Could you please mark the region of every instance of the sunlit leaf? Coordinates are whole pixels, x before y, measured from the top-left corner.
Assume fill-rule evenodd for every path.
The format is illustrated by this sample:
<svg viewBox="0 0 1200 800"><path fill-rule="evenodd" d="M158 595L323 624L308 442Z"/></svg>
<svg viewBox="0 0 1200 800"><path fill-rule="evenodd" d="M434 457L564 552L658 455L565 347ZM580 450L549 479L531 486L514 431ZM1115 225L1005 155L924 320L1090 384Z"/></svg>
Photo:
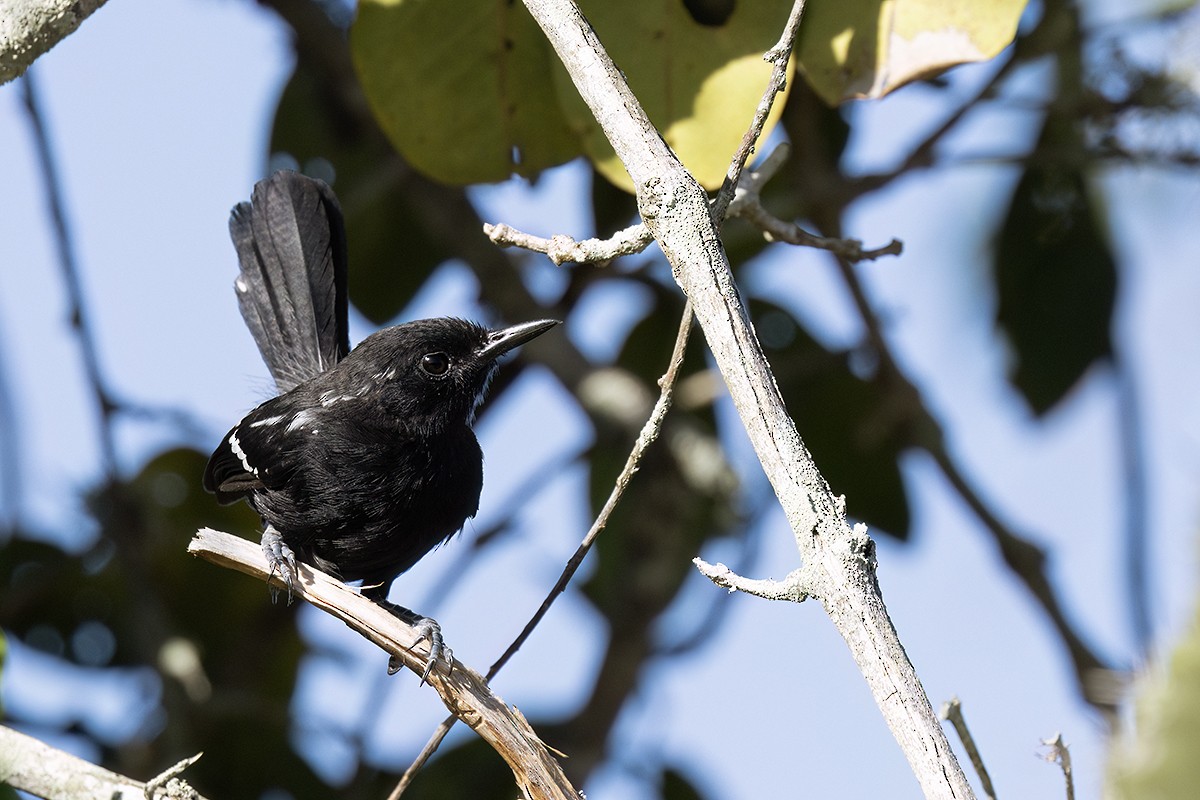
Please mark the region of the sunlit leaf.
<svg viewBox="0 0 1200 800"><path fill-rule="evenodd" d="M673 0L616 3L605 0L592 0L579 4L613 60L623 73L647 114L682 161L702 185L711 190L719 186L766 87L771 68L761 57L777 42L792 4L789 0L739 0L721 25L697 21L684 3ZM556 70L558 97L589 158L606 178L630 192L634 189L631 181L595 120L564 71ZM770 134L786 98L779 96L761 138Z"/></svg>
<svg viewBox="0 0 1200 800"><path fill-rule="evenodd" d="M843 0L839 2L811 2L806 7L797 50L803 74L824 101L832 105L854 98L880 97L912 81L929 76L959 64L990 59L1012 42L1027 0L976 0L967 4L953 0Z"/></svg>

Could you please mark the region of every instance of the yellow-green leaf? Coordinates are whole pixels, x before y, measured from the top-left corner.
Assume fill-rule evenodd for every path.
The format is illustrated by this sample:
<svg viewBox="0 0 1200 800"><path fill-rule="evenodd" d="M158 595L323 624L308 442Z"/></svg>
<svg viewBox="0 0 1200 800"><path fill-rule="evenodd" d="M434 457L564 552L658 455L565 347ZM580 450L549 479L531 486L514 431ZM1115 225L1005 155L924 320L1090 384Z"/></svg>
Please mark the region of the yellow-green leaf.
<svg viewBox="0 0 1200 800"><path fill-rule="evenodd" d="M1108 786L1104 795L1119 800L1138 800L1142 798L1161 800L1188 800L1196 796L1196 788L1200 783L1200 759L1196 758L1200 743L1200 613L1196 613L1191 624L1164 662L1153 666L1138 680L1136 688L1135 723L1115 745L1108 769Z"/></svg>
<svg viewBox="0 0 1200 800"><path fill-rule="evenodd" d="M729 16L717 24L696 22L682 0L641 0L637 2L614 2L610 0L585 0L580 6L651 119L684 164L704 187L712 189L721 184L731 157L745 134L772 70L761 56L777 42L792 6L791 0L738 0ZM597 124L563 70L555 70L562 107L582 141L583 149L602 174L619 187L632 191L632 183ZM779 96L763 133L764 138L775 124L786 97Z"/></svg>
<svg viewBox="0 0 1200 800"><path fill-rule="evenodd" d="M357 71L373 111L398 151L414 166L435 180L451 184L499 181L516 174L528 176L574 157L580 151L557 105L551 74L551 53L540 30L520 3L467 0L362 0L351 33L351 47Z"/></svg>
<svg viewBox="0 0 1200 800"><path fill-rule="evenodd" d="M934 74L959 64L990 59L1012 42L1026 0L842 0L814 0L807 5L797 50L803 73L816 92L831 105L850 99L880 97L914 80Z"/></svg>

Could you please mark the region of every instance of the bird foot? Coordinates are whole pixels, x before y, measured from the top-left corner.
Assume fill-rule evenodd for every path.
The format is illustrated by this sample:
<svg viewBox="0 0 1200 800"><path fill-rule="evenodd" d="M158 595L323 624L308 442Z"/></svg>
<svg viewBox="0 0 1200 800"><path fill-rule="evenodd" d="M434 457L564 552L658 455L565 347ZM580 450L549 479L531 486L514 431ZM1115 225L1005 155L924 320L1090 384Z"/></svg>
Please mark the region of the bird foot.
<svg viewBox="0 0 1200 800"><path fill-rule="evenodd" d="M438 660L444 658L447 663L446 676L450 675L453 669L453 652L449 647L445 646L439 623L434 619L421 616L406 608L390 603L385 604L393 614L416 629L419 637L409 649L410 651L422 641L429 641L429 654L421 675L421 684L427 684L429 676ZM388 674L392 675L399 671L403 665L400 659L394 655L389 658Z"/></svg>
<svg viewBox="0 0 1200 800"><path fill-rule="evenodd" d="M267 526L262 535L261 546L269 567L269 577L278 573L287 588L287 598L288 606L293 602L293 588L297 580L297 568L295 555L291 548L284 542L282 536L272 526ZM278 590L272 585L270 589L273 604L277 602Z"/></svg>

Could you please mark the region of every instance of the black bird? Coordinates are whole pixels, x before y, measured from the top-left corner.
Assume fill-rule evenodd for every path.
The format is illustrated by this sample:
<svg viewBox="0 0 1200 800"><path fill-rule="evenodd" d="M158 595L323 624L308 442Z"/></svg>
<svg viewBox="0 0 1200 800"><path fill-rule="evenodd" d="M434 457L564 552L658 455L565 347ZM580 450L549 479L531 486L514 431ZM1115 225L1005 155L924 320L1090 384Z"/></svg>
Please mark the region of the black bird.
<svg viewBox="0 0 1200 800"><path fill-rule="evenodd" d="M470 425L502 355L558 324L547 319L492 331L460 319L440 318L415 321L377 331L350 352L347 331L346 249L343 219L337 199L326 183L291 172L279 172L255 185L251 202L237 205L229 223L242 270L234 284L242 313L281 394L255 408L224 437L206 467L203 486L225 504L244 498L263 518L262 547L272 568L292 590L298 559L348 581L362 581L362 593L417 626L432 646L423 679L444 650L438 623L385 601L392 581L476 514L482 483L482 452Z"/></svg>

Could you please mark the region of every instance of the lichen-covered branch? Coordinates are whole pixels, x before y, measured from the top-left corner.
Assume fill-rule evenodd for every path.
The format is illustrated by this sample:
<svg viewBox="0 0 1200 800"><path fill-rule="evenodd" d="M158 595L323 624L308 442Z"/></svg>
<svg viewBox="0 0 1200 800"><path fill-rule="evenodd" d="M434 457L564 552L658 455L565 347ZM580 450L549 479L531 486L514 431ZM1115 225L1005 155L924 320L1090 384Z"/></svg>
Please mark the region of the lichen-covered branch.
<svg viewBox="0 0 1200 800"><path fill-rule="evenodd" d="M76 29L87 17L104 4L106 0L0 0L0 84L6 83L21 76L35 60Z"/></svg>
<svg viewBox="0 0 1200 800"><path fill-rule="evenodd" d="M0 786L8 786L47 800L92 800L96 798L146 798L150 800L205 800L177 775L199 757L188 758L146 783L112 772L8 727L0 726Z"/></svg>
<svg viewBox="0 0 1200 800"><path fill-rule="evenodd" d="M636 188L639 211L672 266L674 277L689 298L754 449L790 523L808 575L809 590L822 604L846 642L927 798L973 798L972 792L888 616L876 579L873 542L848 525L843 510L815 465L786 410L773 375L747 317L704 192L663 141L583 15L571 0L524 0L566 68L580 94L621 159Z"/></svg>

